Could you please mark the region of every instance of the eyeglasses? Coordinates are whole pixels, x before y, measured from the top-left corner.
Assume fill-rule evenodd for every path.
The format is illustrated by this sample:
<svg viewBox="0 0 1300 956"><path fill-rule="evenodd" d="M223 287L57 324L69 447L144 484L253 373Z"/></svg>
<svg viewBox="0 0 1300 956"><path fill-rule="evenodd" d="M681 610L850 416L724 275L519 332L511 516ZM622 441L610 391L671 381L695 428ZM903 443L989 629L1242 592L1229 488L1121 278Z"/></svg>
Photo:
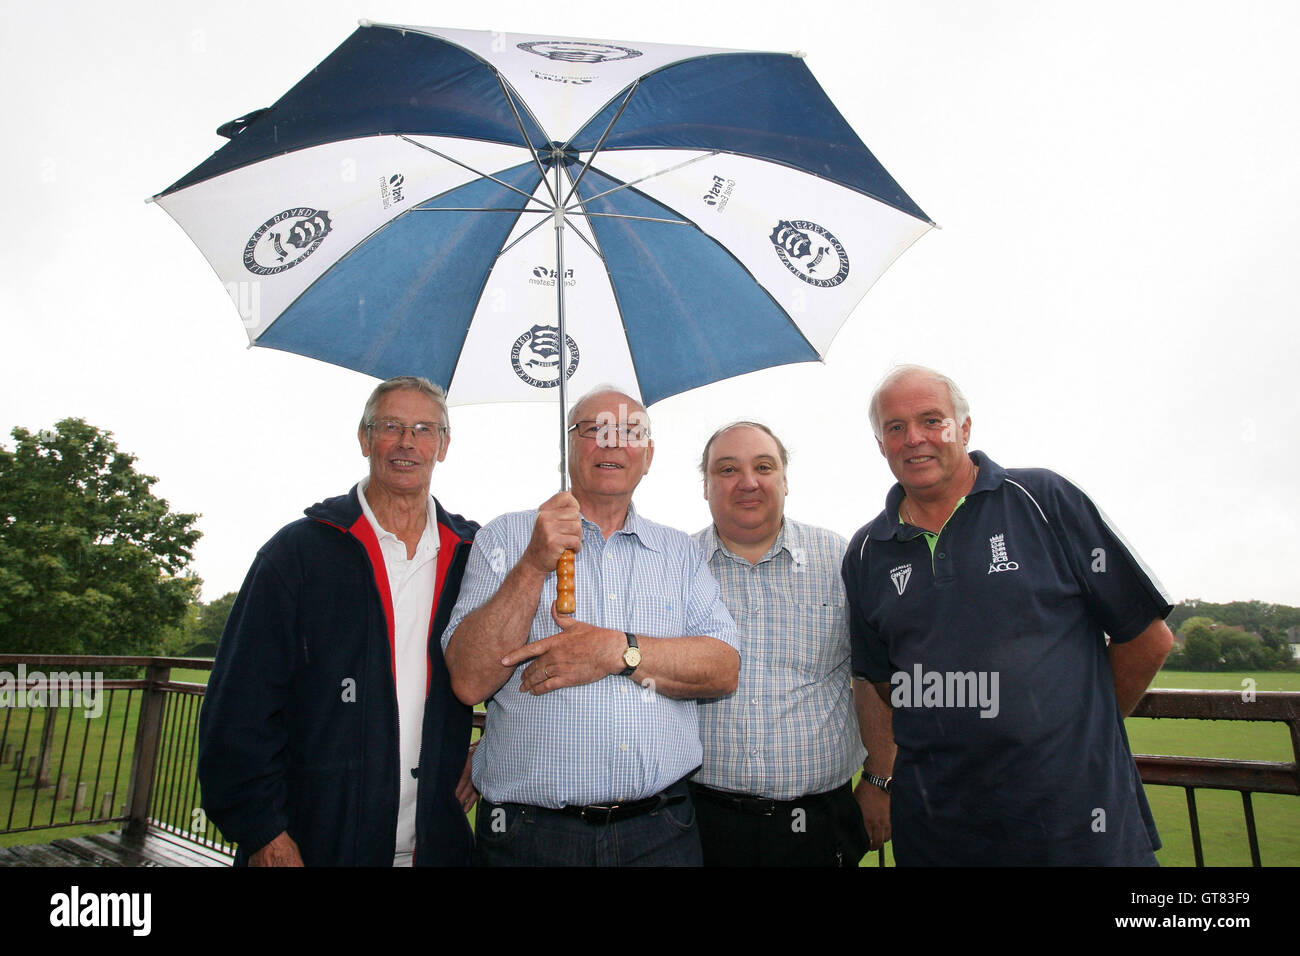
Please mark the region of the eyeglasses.
<svg viewBox="0 0 1300 956"><path fill-rule="evenodd" d="M576 422L567 430L586 440L596 441L603 447L611 447L629 445L642 445L650 439L650 430L646 425L585 420Z"/></svg>
<svg viewBox="0 0 1300 956"><path fill-rule="evenodd" d="M441 435L448 431L448 425L441 423L430 423L422 422L412 425L408 425L396 420L380 420L368 424L367 428L378 435L389 439L400 440L408 429L412 432L415 441L420 443L431 444L435 443Z"/></svg>

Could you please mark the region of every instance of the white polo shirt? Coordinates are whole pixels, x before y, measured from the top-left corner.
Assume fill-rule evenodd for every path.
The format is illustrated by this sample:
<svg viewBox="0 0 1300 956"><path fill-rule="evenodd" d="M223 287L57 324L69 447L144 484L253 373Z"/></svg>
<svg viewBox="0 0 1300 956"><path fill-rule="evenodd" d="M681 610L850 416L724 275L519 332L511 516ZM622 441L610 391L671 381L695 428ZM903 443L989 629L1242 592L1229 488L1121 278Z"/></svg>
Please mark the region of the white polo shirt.
<svg viewBox="0 0 1300 956"><path fill-rule="evenodd" d="M406 544L379 524L366 498L368 476L359 482L359 500L365 517L376 534L387 574L394 613L394 651L398 708L400 797L394 866L411 866L414 851L417 790L418 781L415 774L419 764L423 718L428 676L428 638L436 586L436 566L439 550L435 504L431 495L428 499L426 524L413 556L408 559Z"/></svg>

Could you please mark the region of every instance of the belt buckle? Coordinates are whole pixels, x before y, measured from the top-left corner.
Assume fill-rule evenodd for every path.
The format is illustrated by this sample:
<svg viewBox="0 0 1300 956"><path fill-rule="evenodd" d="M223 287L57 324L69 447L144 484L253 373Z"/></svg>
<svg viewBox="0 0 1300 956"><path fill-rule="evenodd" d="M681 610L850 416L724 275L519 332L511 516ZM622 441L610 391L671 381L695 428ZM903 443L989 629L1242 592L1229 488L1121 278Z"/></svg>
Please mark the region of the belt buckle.
<svg viewBox="0 0 1300 956"><path fill-rule="evenodd" d="M589 824L602 824L607 825L613 821L615 811L622 805L615 804L607 806L590 805L583 808L580 815L580 819Z"/></svg>

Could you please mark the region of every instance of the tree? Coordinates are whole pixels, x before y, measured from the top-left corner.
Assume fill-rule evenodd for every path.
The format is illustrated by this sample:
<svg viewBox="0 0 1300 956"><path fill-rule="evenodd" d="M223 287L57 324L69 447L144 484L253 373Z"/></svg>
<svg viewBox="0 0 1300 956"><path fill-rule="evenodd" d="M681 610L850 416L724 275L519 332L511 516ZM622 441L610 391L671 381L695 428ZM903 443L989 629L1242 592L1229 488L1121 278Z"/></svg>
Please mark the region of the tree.
<svg viewBox="0 0 1300 956"><path fill-rule="evenodd" d="M1219 639L1211 628L1203 624L1197 623L1184 628L1185 639L1184 644L1187 665L1195 670L1212 671L1220 669L1221 646Z"/></svg>
<svg viewBox="0 0 1300 956"><path fill-rule="evenodd" d="M111 654L151 654L159 651L167 631L180 625L196 593L199 579L186 573L200 532L193 527L198 515L172 512L167 502L150 492L157 479L134 470L135 457L118 449L111 435L79 419L64 419L50 432L31 433L19 426L11 432L16 444L12 452L0 445L0 650L16 653Z"/></svg>

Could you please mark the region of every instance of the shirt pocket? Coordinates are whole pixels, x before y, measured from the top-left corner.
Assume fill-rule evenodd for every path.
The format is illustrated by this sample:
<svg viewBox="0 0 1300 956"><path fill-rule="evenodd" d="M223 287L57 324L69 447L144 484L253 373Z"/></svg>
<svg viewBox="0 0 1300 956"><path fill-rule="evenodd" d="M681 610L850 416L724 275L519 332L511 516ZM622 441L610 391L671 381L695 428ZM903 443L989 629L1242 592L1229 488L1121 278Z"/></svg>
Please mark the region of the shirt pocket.
<svg viewBox="0 0 1300 956"><path fill-rule="evenodd" d="M843 604L823 603L795 603L778 610L770 636L773 657L776 661L813 680L821 680L849 657L847 636L846 608Z"/></svg>

